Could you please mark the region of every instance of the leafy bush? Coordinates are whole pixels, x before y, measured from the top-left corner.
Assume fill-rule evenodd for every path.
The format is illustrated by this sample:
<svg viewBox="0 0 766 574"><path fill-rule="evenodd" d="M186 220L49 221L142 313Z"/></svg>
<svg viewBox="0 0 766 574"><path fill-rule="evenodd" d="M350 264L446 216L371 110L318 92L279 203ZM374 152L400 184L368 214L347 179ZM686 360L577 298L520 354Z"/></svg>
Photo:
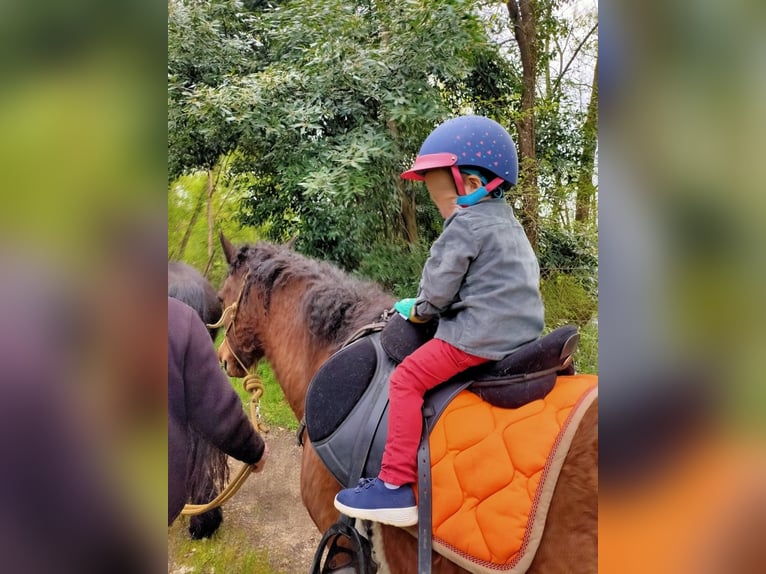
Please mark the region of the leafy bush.
<svg viewBox="0 0 766 574"><path fill-rule="evenodd" d="M560 273L564 273L581 277L582 283L590 288L595 288L598 264L597 249L592 235L578 234L573 231L555 228L543 227L540 231L538 241L538 256L542 278L547 278Z"/></svg>
<svg viewBox="0 0 766 574"><path fill-rule="evenodd" d="M549 276L541 281L541 291L545 307L545 314L546 332L564 325L571 324L578 326L580 334L580 341L575 356L575 366L578 372L589 373L598 373L598 325L597 320L598 304L597 297L582 279L566 273L559 273L554 276Z"/></svg>
<svg viewBox="0 0 766 574"><path fill-rule="evenodd" d="M591 321L580 330L580 339L577 350L574 356L575 367L577 372L581 373L598 374L598 325L596 321Z"/></svg>
<svg viewBox="0 0 766 574"><path fill-rule="evenodd" d="M421 271L429 252L429 247L422 243L418 243L410 246L406 244L390 244L380 243L373 246L363 258L357 272L361 276L375 281L388 291L401 298L415 296L418 290Z"/></svg>
<svg viewBox="0 0 766 574"><path fill-rule="evenodd" d="M585 326L596 314L598 307L597 297L592 294L586 284L579 278L569 274L560 273L541 280L541 291L545 308L546 325L552 329L567 324L575 324L581 327Z"/></svg>

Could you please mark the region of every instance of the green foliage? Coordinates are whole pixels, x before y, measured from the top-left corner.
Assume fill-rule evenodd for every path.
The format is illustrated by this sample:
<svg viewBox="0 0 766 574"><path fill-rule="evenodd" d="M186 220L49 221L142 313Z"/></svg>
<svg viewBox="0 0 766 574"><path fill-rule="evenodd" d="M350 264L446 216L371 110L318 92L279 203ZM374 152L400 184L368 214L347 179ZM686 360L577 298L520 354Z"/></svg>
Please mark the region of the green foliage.
<svg viewBox="0 0 766 574"><path fill-rule="evenodd" d="M576 371L580 373L598 374L598 325L597 320L592 320L584 326L580 328L580 340L576 351L574 357Z"/></svg>
<svg viewBox="0 0 766 574"><path fill-rule="evenodd" d="M361 261L358 271L359 274L378 283L398 298L411 297L417 294L421 271L429 252L429 246L422 242L413 245L399 244L375 244Z"/></svg>
<svg viewBox="0 0 766 574"><path fill-rule="evenodd" d="M221 156L236 149L236 131L232 125L225 129L211 130L198 116L189 113L188 106L196 90L203 86L217 86L232 76L249 73L257 68L262 44L258 36L256 22L252 14L245 11L239 2L228 0L183 0L170 3L168 15L168 180L171 181L189 170L211 168Z"/></svg>
<svg viewBox="0 0 766 574"><path fill-rule="evenodd" d="M597 357L597 326L591 321L597 316L598 306L598 292L597 275L598 263L596 247L590 235L577 235L569 231L547 227L541 229L539 244L539 259L541 270L541 292L545 308L546 329L551 329L567 324L574 324L590 333L595 330L595 335L590 335L589 343L585 342L585 336L581 333L581 348L590 346L590 350L582 352L589 357L585 363L595 368Z"/></svg>
<svg viewBox="0 0 766 574"><path fill-rule="evenodd" d="M584 118L584 112L569 109L557 99L540 102L536 109L536 151L541 182L542 192L549 192L556 189L557 185L573 185L569 189L570 192L574 190L573 184L577 179L579 164L583 141L581 129Z"/></svg>
<svg viewBox="0 0 766 574"><path fill-rule="evenodd" d="M223 231L226 236L235 243L255 242L262 234L251 226L242 224L238 206L246 188L252 178L249 174L235 173L231 168L237 157L231 154L221 158L210 174L215 185L211 204L215 225L213 237L213 257L208 256L208 221L207 217L208 189L208 172L198 171L180 176L168 186L168 258L184 260L202 272L207 271L207 276L214 287L219 287L228 268L221 253L218 232Z"/></svg>
<svg viewBox="0 0 766 574"><path fill-rule="evenodd" d="M519 110L519 96L521 88L521 78L509 60L498 51L495 44L489 44L477 48L474 66L465 78L456 78L446 85L445 95L453 109L471 109L474 113L490 117L507 127L513 138L515 129L513 117Z"/></svg>
<svg viewBox="0 0 766 574"><path fill-rule="evenodd" d="M553 277L561 273L575 276L580 284L587 287L590 292L594 292L597 287L597 272L598 264L597 249L593 236L586 234L577 234L568 230L551 227L545 227L540 230L538 242L538 256L542 278Z"/></svg>
<svg viewBox="0 0 766 574"><path fill-rule="evenodd" d="M580 278L564 273L557 273L541 280L541 292L545 308L545 316L546 326L554 328L568 324L575 324L581 327L587 324L596 314L598 306L597 298L591 294Z"/></svg>
<svg viewBox="0 0 766 574"><path fill-rule="evenodd" d="M168 5L168 94L169 252L181 245L196 206L206 192L206 169L215 175L214 209L216 231L222 229L236 244L261 238L282 242L297 235L296 248L304 254L331 261L350 271L375 280L399 297L414 295L428 247L441 231L442 221L421 183L401 181L399 174L409 166L424 139L440 121L460 113L476 112L494 118L514 133L519 110L520 72L517 54L501 39L508 34L508 10L491 11L490 5L463 0L393 0L389 2L319 0L310 4L296 1L177 0ZM538 3L541 83L536 108L536 139L541 199L539 253L549 326L559 322L575 322L585 329L596 312L598 253L593 234L580 236L570 220L581 161L583 111L574 80L550 78L577 23L562 16L560 0ZM220 255L209 260L205 211L194 224L183 258L201 269L208 267L212 283L219 284L226 268ZM415 215L418 239L409 235Z"/></svg>
<svg viewBox="0 0 766 574"><path fill-rule="evenodd" d="M500 62L470 1L460 0L397 1L386 3L350 3L340 0L320 0L307 9L304 2L291 1L257 12L226 10L207 15L209 26L190 26L183 41L203 44L191 54L206 64L190 65L191 58L177 38L170 43L172 112L170 116L172 172L206 166L225 149L240 151L236 169L254 174L242 207L243 222L262 227L268 238L280 240L298 233L298 249L307 254L328 259L351 271L365 258L368 245L401 240L404 236L401 214L402 199L414 189L398 178L432 128L469 100L450 98L443 86L456 86L490 61ZM175 18L184 23L197 8L192 0ZM216 63L227 52L233 61L229 74ZM210 33L221 35L220 49L210 43ZM242 63L244 55L257 60L249 68ZM464 92L484 86L477 78Z"/></svg>

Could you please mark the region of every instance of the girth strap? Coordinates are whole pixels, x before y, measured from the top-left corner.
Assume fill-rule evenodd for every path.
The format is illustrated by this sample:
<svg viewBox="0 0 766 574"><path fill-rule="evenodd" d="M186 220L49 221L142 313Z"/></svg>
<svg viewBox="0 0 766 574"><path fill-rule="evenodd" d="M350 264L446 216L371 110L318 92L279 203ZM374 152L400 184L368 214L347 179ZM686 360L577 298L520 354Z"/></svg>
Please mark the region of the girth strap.
<svg viewBox="0 0 766 574"><path fill-rule="evenodd" d="M425 431L418 450L418 574L431 574L432 534L432 512L430 454L428 435Z"/></svg>
<svg viewBox="0 0 766 574"><path fill-rule="evenodd" d="M441 385L428 392L427 396L434 397L434 401L424 402L423 415L423 429L418 452L418 574L431 574L432 542L432 490L430 448L429 437L441 414L454 397L471 384L471 380L461 385Z"/></svg>

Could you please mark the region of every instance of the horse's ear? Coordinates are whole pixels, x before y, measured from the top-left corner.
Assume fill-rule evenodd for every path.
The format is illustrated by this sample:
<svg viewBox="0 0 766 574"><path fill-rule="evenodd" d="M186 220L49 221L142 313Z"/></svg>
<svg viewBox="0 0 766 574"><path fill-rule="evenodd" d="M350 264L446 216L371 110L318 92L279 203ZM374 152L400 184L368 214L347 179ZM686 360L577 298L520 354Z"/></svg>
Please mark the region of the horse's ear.
<svg viewBox="0 0 766 574"><path fill-rule="evenodd" d="M289 249L294 251L294 246L297 240L298 236L297 234L292 236L292 238L285 243L283 245Z"/></svg>
<svg viewBox="0 0 766 574"><path fill-rule="evenodd" d="M220 240L226 260L230 265L233 264L236 259L236 249L228 239L224 235L222 231L219 231L219 236Z"/></svg>

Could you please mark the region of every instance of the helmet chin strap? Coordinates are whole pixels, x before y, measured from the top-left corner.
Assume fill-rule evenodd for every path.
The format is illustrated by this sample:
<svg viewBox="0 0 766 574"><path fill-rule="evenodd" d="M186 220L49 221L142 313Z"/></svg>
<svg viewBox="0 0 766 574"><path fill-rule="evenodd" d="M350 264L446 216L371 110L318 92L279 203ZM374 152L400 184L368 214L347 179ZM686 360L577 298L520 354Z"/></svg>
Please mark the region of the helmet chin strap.
<svg viewBox="0 0 766 574"><path fill-rule="evenodd" d="M487 196L504 181L502 178L497 177L487 184L485 178L475 171L466 169L461 172L458 166L452 165L451 169L455 182L458 195L456 204L462 207L467 207L475 205ZM482 180L483 185L468 195L460 192L464 190L464 186L461 173L468 173L478 177Z"/></svg>
<svg viewBox="0 0 766 574"><path fill-rule="evenodd" d="M467 195L462 195L457 197L456 204L462 207L466 207L474 205L480 201L485 197L489 195L489 192L483 185L473 192Z"/></svg>

